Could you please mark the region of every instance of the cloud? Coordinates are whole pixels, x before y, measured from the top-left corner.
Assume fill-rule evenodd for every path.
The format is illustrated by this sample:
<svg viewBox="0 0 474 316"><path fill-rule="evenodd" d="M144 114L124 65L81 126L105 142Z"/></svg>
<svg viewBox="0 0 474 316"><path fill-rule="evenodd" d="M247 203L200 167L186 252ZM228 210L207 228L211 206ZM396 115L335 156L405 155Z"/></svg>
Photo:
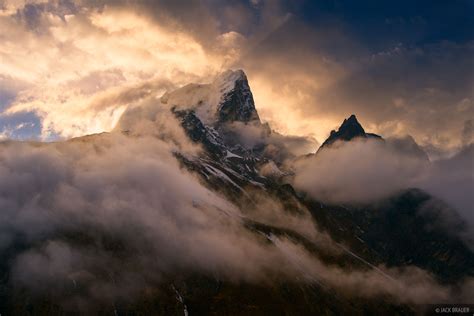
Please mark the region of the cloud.
<svg viewBox="0 0 474 316"><path fill-rule="evenodd" d="M2 53L3 61L0 73L26 85L23 89L15 91L15 98L6 104L9 114L25 111L35 111L42 121L42 139L50 139L59 136L66 138L111 130L125 108L132 105L138 99L130 99L123 103L107 98L99 107L95 106L105 95L142 86L150 86L149 94L163 94L162 87L154 87L152 82L172 82L175 87L191 82L209 82L216 73L228 67L235 67L235 60L245 55L248 50L287 20L289 16L279 1L262 1L256 6L234 2L215 6L198 1L139 1L133 4L121 1L40 2L8 2L4 4L0 22L5 38ZM169 90L172 86L168 85L164 89Z"/></svg>
<svg viewBox="0 0 474 316"><path fill-rule="evenodd" d="M304 276L309 279L324 284L330 284L342 293L364 298L371 297L378 297L381 291L386 294L393 296L399 303L409 303L425 304L431 302L442 302L448 300L452 293L452 289L439 286L426 272L415 267L395 268L378 267L378 270L364 271L346 271L338 267L325 265L308 257L301 247L291 242L277 238L272 238L277 248L287 255L293 263L305 272ZM471 279L460 285L461 293L455 300L459 299L464 295L469 295ZM391 277L396 275L396 279Z"/></svg>
<svg viewBox="0 0 474 316"><path fill-rule="evenodd" d="M326 264L286 237L252 233L243 221L251 219L295 231L339 256L342 250L331 250L334 244L327 235L320 234L315 230L308 213L296 214L285 213L281 204L268 197L257 196L252 208L239 208L222 197L206 189L195 176L182 169L172 153L179 150L190 156L183 134L176 129L177 122L158 111L152 116L157 124L154 129L141 125L147 117L146 110L144 116L134 115L143 129L132 129L129 137L117 132L76 138L66 142L49 143L5 142L0 144L0 202L0 253L8 258L7 270L14 290L26 289L32 296L48 292L65 310L92 310L102 304L110 304L119 298L133 301L146 286L157 286L168 277L176 274L199 273L232 282L242 281L260 284L266 284L280 278L305 282L318 282L342 289L350 296L374 297L383 292L401 302L430 302L434 298L447 301L453 297L450 288L441 287L425 273L417 270L387 270L400 281L392 281L377 270L346 271L339 267ZM354 291L358 288L368 289L363 291Z"/></svg>
<svg viewBox="0 0 474 316"><path fill-rule="evenodd" d="M467 238L474 242L474 213L471 211L474 204L474 198L471 193L474 191L474 145L470 144L460 150L457 154L450 158L439 160L433 163L428 174L418 185L430 193L446 202L449 206L454 208L458 211L461 218L467 221L469 229Z"/></svg>
<svg viewBox="0 0 474 316"><path fill-rule="evenodd" d="M284 135L272 130L270 126L266 124L245 124L241 122L234 122L223 127L227 134L226 138L228 143L237 143L248 149L261 150L266 158L272 159L278 162L282 162L288 159L307 154L315 151L319 145L317 141L312 136L306 136Z"/></svg>
<svg viewBox="0 0 474 316"><path fill-rule="evenodd" d="M204 273L234 281L267 282L274 275L293 280L297 277L312 282L319 280L354 294L371 297L380 293L392 295L402 302L428 302L450 298L450 290L440 286L423 272L415 269L388 271L400 281L393 281L373 270L353 271L326 265L287 238L256 236L243 227L241 211L222 197L208 190L192 175L181 169L172 154L178 150L190 155L199 152L187 139L170 114L156 106L161 95L166 91L190 82L205 82L224 67L243 66L247 71L260 115L278 131L265 140L297 156L315 146L314 138L287 135L309 135L320 140L349 112L362 112L370 127L396 135L400 130L412 130L417 139L427 136L426 142L451 148L452 135L459 135L462 123L472 111L472 97L466 89L473 80L468 73L471 44L440 43L420 48L399 46L373 52L356 39L337 21L324 22L320 28L297 21L279 1L254 1L250 4L207 5L201 1L142 1L132 4L127 1L9 1L0 3L0 50L1 106L8 119L29 112L37 119L44 139L59 136L65 138L112 130L124 112L124 119L111 134L97 135L51 144L5 142L0 144L0 252L10 255L12 282L37 293L49 290L70 308L136 295L146 285L159 283L165 274L186 271ZM357 201L384 196L414 183L426 168L426 161L388 151L377 143L356 143L329 151L297 172L296 182L313 195L336 201L347 200L349 192ZM253 210L252 218L292 229L312 238L316 238L307 217L280 216L280 206L271 200L261 200L262 209ZM260 131L249 128L240 134L241 140L253 146L261 142ZM84 292L70 294L62 292L65 283L80 286ZM440 164L432 179L444 179L450 173ZM447 200L456 193L434 186L431 190L444 192ZM413 65L421 72L416 76L407 76ZM448 118L450 125L441 130L438 126ZM453 181L469 179L456 173ZM269 145L267 154L279 156ZM121 130L129 130L130 136L120 135ZM419 66L419 57L428 62Z"/></svg>
<svg viewBox="0 0 474 316"><path fill-rule="evenodd" d="M0 26L3 30L1 75L12 79L16 86L2 92L0 99L9 112L34 111L42 119L42 139L77 136L112 130L119 114L135 100L115 105L114 99L95 107L102 95L133 87L150 85L158 81L167 81L178 87L191 82L208 82L218 72L226 68L243 68L247 73L260 116L281 134L308 136L321 141L350 113L357 113L369 129L386 137L410 134L425 148L431 148L430 153L452 153L462 145L461 134L466 116L472 116L473 106L471 63L472 42L449 40L422 41L423 35L434 33L433 23L443 11L439 6L421 16L392 16L367 22L380 32L367 34L353 19L360 13L350 10L346 16L334 13L352 7L345 3L333 11L311 2L287 3L283 1L270 1L217 3L213 1L139 1L135 2L109 0L72 2L42 1L5 1L1 6ZM160 94L171 87L167 85L149 93ZM464 12L462 3L452 7L457 12ZM317 14L309 20L307 14Z"/></svg>
<svg viewBox="0 0 474 316"><path fill-rule="evenodd" d="M467 146L451 158L430 162L418 147L413 147L413 140L409 138L403 139L389 139L384 142L373 140L357 139L350 142L344 142L320 151L317 155L298 160L294 166L295 173L294 184L297 188L306 192L313 198L330 203L337 203L364 204L387 198L402 190L413 188L421 188L436 198L441 200L433 203L439 205L439 210L446 219L451 218L454 222L463 221L468 224L466 232L458 232L463 234L470 245L474 239L474 218L472 212L473 199L471 193L474 189L474 179L472 174L474 153L472 145Z"/></svg>
<svg viewBox="0 0 474 316"><path fill-rule="evenodd" d="M462 132L462 143L464 146L468 146L470 144L474 142L474 132L473 121L471 118L470 120L466 120L464 123L464 126Z"/></svg>
<svg viewBox="0 0 474 316"><path fill-rule="evenodd" d="M13 247L24 237L29 246L13 256L11 267L15 283L40 292L50 285L53 291L61 284L74 280L87 289L92 301L102 299L99 288L112 286L109 275L116 278L116 288L133 293L137 280L128 286L128 279L141 279L146 272L153 279L159 279L162 274L180 269L218 274L224 277L245 279L257 277L266 266L271 267L271 259L278 255L241 227L238 209L200 185L196 179L180 170L177 162L169 151L169 146L152 138L129 138L118 135L105 135L44 146L33 146L25 144L2 144L1 149L2 161L0 171L3 180L0 186L2 217L2 252ZM111 240L101 246L95 243L100 240ZM83 243L78 237L82 235L86 238ZM124 268L131 263L135 268ZM88 238L92 238L92 243L87 243ZM251 262L253 255L257 261Z"/></svg>
<svg viewBox="0 0 474 316"><path fill-rule="evenodd" d="M427 168L428 161L402 153L393 148L389 148L384 142L374 140L357 139L353 141L341 143L337 146L326 148L315 155L297 162L295 166L295 177L294 182L296 187L310 193L314 198L333 203L346 203L351 202L364 203L387 197L402 189L413 186L417 178L423 175L423 170Z"/></svg>
<svg viewBox="0 0 474 316"><path fill-rule="evenodd" d="M42 138L53 136L71 137L111 130L126 107L140 100L143 95L160 94L171 87L169 82L173 82L173 87L215 74L225 58L208 51L192 34L180 30L170 16L165 22L159 23L152 18L121 6L87 7L78 5L67 11L52 5L31 3L17 10L18 14L1 16L0 23L5 38L2 42L0 74L11 81L24 84L22 89L16 89L14 99L9 98L6 113L11 114L27 111L35 111L42 120Z"/></svg>
<svg viewBox="0 0 474 316"><path fill-rule="evenodd" d="M472 75L472 42L445 41L426 43L407 44L400 40L373 48L363 39L356 37L350 25L340 17L322 18L313 25L294 16L246 52L238 62L239 66L246 69L260 114L279 132L300 135L314 135L319 142L323 141L331 130L350 114L355 112L364 122L364 126L376 133L389 137L410 134L423 146L432 145L454 152L461 144L460 134L466 117L474 114L472 104L473 96L471 87L474 79Z"/></svg>

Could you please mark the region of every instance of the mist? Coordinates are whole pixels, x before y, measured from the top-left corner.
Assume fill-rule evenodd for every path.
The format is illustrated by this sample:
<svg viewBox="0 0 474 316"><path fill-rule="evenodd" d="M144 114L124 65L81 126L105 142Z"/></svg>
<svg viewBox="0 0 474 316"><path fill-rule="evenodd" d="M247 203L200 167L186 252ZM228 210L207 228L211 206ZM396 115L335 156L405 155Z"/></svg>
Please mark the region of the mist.
<svg viewBox="0 0 474 316"><path fill-rule="evenodd" d="M406 139L389 139L384 142L376 140L356 139L350 142L341 142L332 147L325 148L316 154L303 159L297 160L294 166L295 173L294 182L295 187L308 193L312 198L334 204L367 204L385 199L409 188L419 188L427 192L444 203L447 213L446 218L451 218L456 212L467 223L469 232L466 237L470 240L471 245L474 234L474 215L472 211L474 186L473 161L474 153L472 144L465 146L451 158L430 162L426 154L420 152L419 148L408 146L411 142Z"/></svg>
<svg viewBox="0 0 474 316"><path fill-rule="evenodd" d="M427 303L435 297L443 302L458 298L450 288L440 285L425 272L416 270L418 277L413 279L413 269L392 270L380 267L399 281L394 281L368 266L366 270L346 271L339 267L328 265L288 238L253 233L245 227L244 220L249 219L293 230L312 241L320 244L324 243L329 251L339 254L329 236L318 232L308 213L286 214L278 201L262 197L251 209L244 212L221 196L208 190L196 176L182 169L173 153L179 151L191 156L199 153L199 148L189 143L173 120L158 120L154 118L161 133L126 135L118 132L94 135L51 144L6 142L0 144L0 207L2 220L0 224L0 254L9 258L7 268L13 288L24 288L38 295L47 291L67 310L77 309L92 310L97 303L112 302L118 298L134 300L146 287L166 283L169 277L176 274L200 273L232 282L245 282L269 284L280 279L295 280L305 283L317 282L344 289L346 295L373 297L383 294L405 303Z"/></svg>
<svg viewBox="0 0 474 316"><path fill-rule="evenodd" d="M241 122L233 122L224 126L228 134L228 141L240 144L248 149L253 149L261 150L264 156L278 162L283 162L287 160L313 152L319 145L316 139L310 136L305 136L287 135L281 134L271 129L271 127L268 123L260 124L245 124Z"/></svg>

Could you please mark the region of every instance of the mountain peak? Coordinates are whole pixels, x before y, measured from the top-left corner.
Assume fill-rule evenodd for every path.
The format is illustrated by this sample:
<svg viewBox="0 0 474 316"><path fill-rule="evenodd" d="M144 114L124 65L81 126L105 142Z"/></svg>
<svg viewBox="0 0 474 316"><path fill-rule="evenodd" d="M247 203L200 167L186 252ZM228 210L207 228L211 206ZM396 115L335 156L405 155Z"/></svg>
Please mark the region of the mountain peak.
<svg viewBox="0 0 474 316"><path fill-rule="evenodd" d="M325 146L328 146L332 144L337 141L349 141L353 139L358 137L369 138L375 138L380 139L382 138L378 135L370 133L366 133L364 129L358 121L355 115L353 113L350 117L345 119L337 131L332 130L329 137L322 145L320 149Z"/></svg>
<svg viewBox="0 0 474 316"><path fill-rule="evenodd" d="M365 134L365 131L358 121L355 115L353 113L350 117L344 120L338 131L339 132L341 137L345 138L349 138L345 140L349 140L357 136L359 136Z"/></svg>
<svg viewBox="0 0 474 316"><path fill-rule="evenodd" d="M244 123L261 123L255 106L252 93L246 75L243 70L238 70L227 70L216 76L212 82L200 84L191 83L172 91L166 92L160 99L158 104L154 102L147 105L146 108L138 109L130 108L123 114L116 128L125 128L129 130L132 123L143 119L151 122L161 106L165 105L175 112L182 111L193 111L196 117L205 125L218 128L217 127L227 123L231 123L236 121Z"/></svg>
<svg viewBox="0 0 474 316"><path fill-rule="evenodd" d="M228 70L219 75L214 82L213 85L217 86L222 94L219 106L217 110L217 114L219 123L231 122L238 121L246 123L251 122L260 121L258 114L256 110L252 93L246 75L243 70Z"/></svg>
<svg viewBox="0 0 474 316"><path fill-rule="evenodd" d="M238 82L243 81L247 82L247 86L248 84L247 77L244 71L240 69L234 70L229 69L217 75L212 83L213 86L223 95L233 90Z"/></svg>
<svg viewBox="0 0 474 316"><path fill-rule="evenodd" d="M359 124L358 120L357 119L355 114L353 114L348 118L343 121L346 122L355 123Z"/></svg>

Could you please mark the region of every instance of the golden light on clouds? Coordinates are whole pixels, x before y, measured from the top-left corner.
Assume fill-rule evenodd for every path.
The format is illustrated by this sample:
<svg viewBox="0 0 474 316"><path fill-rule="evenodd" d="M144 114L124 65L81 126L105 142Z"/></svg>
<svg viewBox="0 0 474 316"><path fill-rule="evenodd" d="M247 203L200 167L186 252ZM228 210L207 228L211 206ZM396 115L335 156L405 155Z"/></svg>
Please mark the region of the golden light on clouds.
<svg viewBox="0 0 474 316"><path fill-rule="evenodd" d="M257 44L238 32L232 31L219 33L205 48L201 41L171 18L154 19L141 12L118 7L106 7L102 9L81 8L74 13L59 16L46 10L39 13L36 26L32 28L13 13L25 3L17 3L4 8L0 23L5 38L0 44L0 74L22 82L24 86L18 93L13 103L6 111L7 115L32 111L42 119L42 139L53 139L58 136L66 138L112 130L124 109L149 96L159 97L167 90L192 82L211 82L213 76L227 68L243 67L248 75L258 110L262 119L270 122L273 129L286 134L310 135L322 140L337 121L319 117L317 124L314 117L304 115L297 104L312 103L308 88L317 88L323 82L315 77L299 74L299 78L289 77L291 84L284 83L280 88L276 88L270 70L239 63L240 58L246 59L249 47ZM259 35L258 42L282 24L272 20Z"/></svg>
<svg viewBox="0 0 474 316"><path fill-rule="evenodd" d="M472 77L466 71L472 63L473 44L461 45L444 42L425 47L409 47L398 43L393 47L371 48L337 22L320 21L321 25L312 25L301 20L278 1L256 1L250 6L233 3L205 6L202 2L146 1L129 2L113 1L0 0L0 90L0 118L33 112L41 118L41 139L65 138L111 130L125 109L148 97L159 97L166 91L190 83L208 83L221 71L240 68L246 71L260 117L280 133L316 137L321 143L348 115L355 114L368 131L388 136L412 135L420 144L454 148L461 146L460 133L469 135L469 118L473 112ZM447 127L439 129L441 122Z"/></svg>
<svg viewBox="0 0 474 316"><path fill-rule="evenodd" d="M263 118L270 122L272 128L284 134L312 136L320 142L327 138L330 131L339 126L344 116L336 115L328 112L320 111L317 97L318 93L346 76L344 70L320 60L316 60L311 56L307 56L289 66L281 59L260 58L258 63L251 63L248 68L249 78L258 111Z"/></svg>
<svg viewBox="0 0 474 316"><path fill-rule="evenodd" d="M312 116L307 116L299 109L298 105L306 103L311 103L311 96L301 90L294 90L287 86L280 87L270 84L267 79L257 76L254 78L250 77L253 94L259 113L265 120L269 121L272 128L284 134L301 135L307 135L312 136L319 140L324 139L327 135L327 131L334 127L339 122L323 117L317 119Z"/></svg>
<svg viewBox="0 0 474 316"><path fill-rule="evenodd" d="M50 13L42 13L41 24L45 34L38 34L36 30L31 30L12 16L0 17L0 26L5 32L6 39L0 45L1 58L0 73L23 82L28 87L20 92L12 106L8 109L7 114L29 111L35 111L42 119L44 139L53 134L58 134L63 137L71 137L110 130L127 106L151 94L161 95L171 84L181 85L199 78L213 75L220 69L222 62L219 56L207 53L199 43L190 36L173 28L159 25L136 13L107 8L101 12L84 10L75 15L68 15L63 19ZM138 91L130 92L140 87Z"/></svg>

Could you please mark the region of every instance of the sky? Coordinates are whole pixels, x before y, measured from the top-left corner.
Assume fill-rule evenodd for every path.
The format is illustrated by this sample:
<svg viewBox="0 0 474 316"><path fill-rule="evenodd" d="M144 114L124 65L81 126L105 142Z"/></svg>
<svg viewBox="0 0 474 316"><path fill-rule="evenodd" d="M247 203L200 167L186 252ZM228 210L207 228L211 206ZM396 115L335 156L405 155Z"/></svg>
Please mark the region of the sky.
<svg viewBox="0 0 474 316"><path fill-rule="evenodd" d="M474 109L474 35L474 4L470 1L399 1L395 2L330 0L312 1L258 0L222 1L212 0L118 1L112 0L94 1L0 0L0 138L8 139L52 141L112 130L125 109L150 96L160 97L163 93L191 82L210 82L215 75L229 68L246 71L260 117L281 134L315 137L320 143L349 115L356 114L365 129L387 137L410 135L434 158L449 154L472 142Z"/></svg>

